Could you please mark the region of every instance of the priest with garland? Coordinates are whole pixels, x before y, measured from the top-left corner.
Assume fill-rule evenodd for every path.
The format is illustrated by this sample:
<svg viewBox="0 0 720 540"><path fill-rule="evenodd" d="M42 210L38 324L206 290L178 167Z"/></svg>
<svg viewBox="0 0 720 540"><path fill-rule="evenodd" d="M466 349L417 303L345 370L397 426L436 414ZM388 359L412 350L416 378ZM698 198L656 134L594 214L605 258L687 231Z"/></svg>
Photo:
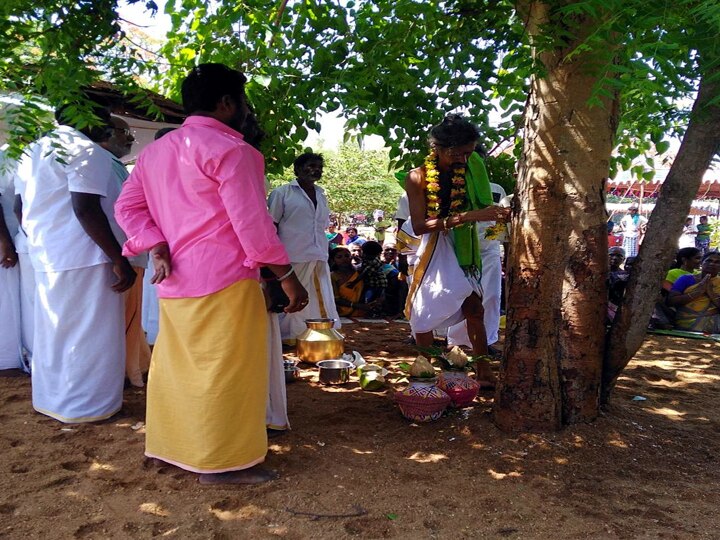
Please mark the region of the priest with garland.
<svg viewBox="0 0 720 540"><path fill-rule="evenodd" d="M489 182L482 158L474 150L480 134L476 126L458 114L451 114L430 130L429 140L430 152L423 165L409 172L405 184L410 210L410 220L415 234L422 237L405 312L419 347L431 347L433 343L433 330L446 328L466 320L473 356L487 355L487 346L481 288L482 263L476 223L483 221L505 222L509 216L509 208L494 206ZM483 386L494 386L494 376L487 363L479 362L476 368L479 382Z"/></svg>

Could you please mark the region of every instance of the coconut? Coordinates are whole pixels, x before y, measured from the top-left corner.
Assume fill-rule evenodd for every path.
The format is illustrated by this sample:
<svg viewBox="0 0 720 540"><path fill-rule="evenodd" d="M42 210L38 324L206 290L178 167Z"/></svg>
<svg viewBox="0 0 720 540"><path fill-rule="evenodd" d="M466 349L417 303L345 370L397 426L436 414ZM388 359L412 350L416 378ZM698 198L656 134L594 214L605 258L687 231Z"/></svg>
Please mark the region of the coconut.
<svg viewBox="0 0 720 540"><path fill-rule="evenodd" d="M449 352L445 354L445 357L450 364L455 368L460 369L464 369L469 361L469 358L465 352L459 347L455 345Z"/></svg>
<svg viewBox="0 0 720 540"><path fill-rule="evenodd" d="M435 376L435 370L431 363L430 363L428 359L421 355L415 359L410 369L410 374L412 377L423 378L429 378Z"/></svg>

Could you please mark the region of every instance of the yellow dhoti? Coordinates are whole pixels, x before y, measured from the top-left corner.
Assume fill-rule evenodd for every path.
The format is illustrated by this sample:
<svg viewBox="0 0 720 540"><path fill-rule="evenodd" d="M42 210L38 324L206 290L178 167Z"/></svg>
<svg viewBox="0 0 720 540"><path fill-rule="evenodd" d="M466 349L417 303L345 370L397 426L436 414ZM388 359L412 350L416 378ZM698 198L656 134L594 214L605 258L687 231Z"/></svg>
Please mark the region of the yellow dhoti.
<svg viewBox="0 0 720 540"><path fill-rule="evenodd" d="M199 298L160 299L160 332L154 348L148 382L146 428L146 456L157 458L187 470L200 473L215 473L246 469L264 461L267 450L265 417L268 386L267 319L264 300L259 283L253 280L242 280L218 292Z"/></svg>
<svg viewBox="0 0 720 540"><path fill-rule="evenodd" d="M137 276L134 284L125 294L125 324L126 346L126 376L133 386L144 387L143 374L147 373L150 365L151 352L143 329L141 324L142 314L143 282L144 268L134 266Z"/></svg>

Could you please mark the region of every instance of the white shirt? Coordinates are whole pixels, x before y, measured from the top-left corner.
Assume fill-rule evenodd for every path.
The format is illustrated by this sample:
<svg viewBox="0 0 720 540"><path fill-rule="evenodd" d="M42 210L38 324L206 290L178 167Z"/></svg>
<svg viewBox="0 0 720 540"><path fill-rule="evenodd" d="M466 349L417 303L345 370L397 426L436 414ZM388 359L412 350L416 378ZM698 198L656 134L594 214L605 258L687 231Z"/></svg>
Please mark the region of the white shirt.
<svg viewBox="0 0 720 540"><path fill-rule="evenodd" d="M500 251L502 240L490 240L485 238L486 229L495 225L496 221L487 221L485 222L477 222L477 228L481 252ZM506 197L506 193L503 187L494 183L490 183L491 191L493 196L493 200L496 205L504 198Z"/></svg>
<svg viewBox="0 0 720 540"><path fill-rule="evenodd" d="M623 231L623 236L629 238L634 238L638 237L640 232L640 228L648 222L647 218L641 215L637 214L638 220L636 225L633 218L630 214L624 216L621 220L620 224Z"/></svg>
<svg viewBox="0 0 720 540"><path fill-rule="evenodd" d="M36 271L51 272L82 268L110 262L108 258L96 243L85 232L73 211L70 192L101 195L101 205L110 222L114 221L112 208L120 190L112 171L112 161L109 153L76 130L67 126L61 126L50 135L46 136L31 144L21 159L16 176L15 189L21 196L23 208L22 225L28 236L29 251L32 264Z"/></svg>
<svg viewBox="0 0 720 540"><path fill-rule="evenodd" d="M278 226L278 235L284 246L291 262L307 262L328 259L329 242L325 234L325 229L329 222L329 209L324 190L316 184L315 189L317 206L315 206L296 179L272 191L268 199L269 212L273 220Z"/></svg>
<svg viewBox="0 0 720 540"><path fill-rule="evenodd" d="M401 196L398 201L397 208L394 217L397 220L403 220L407 221L410 217L409 200L405 191Z"/></svg>

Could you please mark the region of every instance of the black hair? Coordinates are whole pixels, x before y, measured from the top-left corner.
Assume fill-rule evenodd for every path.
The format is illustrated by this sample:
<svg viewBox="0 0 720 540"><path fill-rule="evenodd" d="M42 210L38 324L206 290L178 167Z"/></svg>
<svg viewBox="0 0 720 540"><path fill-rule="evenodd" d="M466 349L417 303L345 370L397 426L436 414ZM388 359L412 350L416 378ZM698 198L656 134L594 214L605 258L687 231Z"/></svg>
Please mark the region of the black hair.
<svg viewBox="0 0 720 540"><path fill-rule="evenodd" d="M219 63L204 63L193 68L182 82L181 91L184 110L188 114L192 114L198 111L212 112L216 110L218 102L226 95L236 99L243 97L246 78L241 72Z"/></svg>
<svg viewBox="0 0 720 540"><path fill-rule="evenodd" d="M349 251L346 247L342 246L338 246L330 250L329 255L329 265L331 270L334 271L336 268L334 264L334 258L337 253L341 251L345 251L349 252Z"/></svg>
<svg viewBox="0 0 720 540"><path fill-rule="evenodd" d="M294 171L297 175L299 171L306 163L313 161L318 161L324 165L324 159L322 155L316 153L306 152L297 157L293 163Z"/></svg>
<svg viewBox="0 0 720 540"><path fill-rule="evenodd" d="M374 258L379 257L382 253L382 245L378 242L371 240L366 242L361 246L363 257L368 258Z"/></svg>
<svg viewBox="0 0 720 540"><path fill-rule="evenodd" d="M77 123L67 111L73 104L68 103L55 110L55 118L58 124L73 127L85 135L94 142L98 143L106 141L112 136L113 128L111 121L111 114L109 109L98 104L93 104L91 109L93 114L99 118L102 123L98 125L79 128Z"/></svg>
<svg viewBox="0 0 720 540"><path fill-rule="evenodd" d="M156 131L156 132L154 136L154 140L157 140L161 138L171 132L177 129L178 128L170 127L165 127L167 128L162 128Z"/></svg>
<svg viewBox="0 0 720 540"><path fill-rule="evenodd" d="M709 251L704 254L702 258L702 260L703 262L712 255L716 256L720 256L720 252L716 251L718 250L712 250L714 251Z"/></svg>
<svg viewBox="0 0 720 540"><path fill-rule="evenodd" d="M700 253L700 249L693 247L686 247L678 250L675 260L671 268L680 268L684 259L690 259L696 256Z"/></svg>
<svg viewBox="0 0 720 540"><path fill-rule="evenodd" d="M450 114L445 117L441 123L431 128L429 138L430 146L449 147L455 147L477 142L480 136L480 132L477 126L472 123L459 114Z"/></svg>

